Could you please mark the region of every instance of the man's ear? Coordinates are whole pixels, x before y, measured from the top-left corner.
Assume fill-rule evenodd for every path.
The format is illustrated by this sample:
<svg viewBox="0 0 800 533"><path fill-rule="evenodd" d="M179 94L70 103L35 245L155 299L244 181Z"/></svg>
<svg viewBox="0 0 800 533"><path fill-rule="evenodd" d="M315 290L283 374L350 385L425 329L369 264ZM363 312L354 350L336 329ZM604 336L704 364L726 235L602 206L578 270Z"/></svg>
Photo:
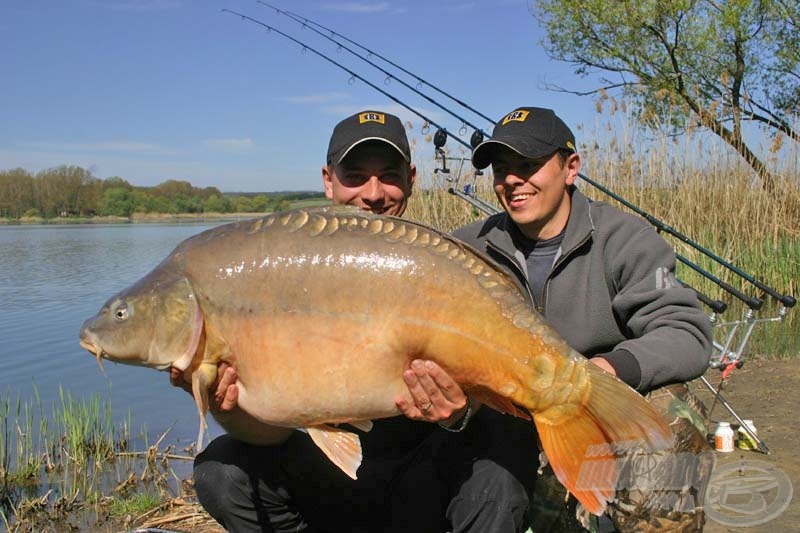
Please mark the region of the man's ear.
<svg viewBox="0 0 800 533"><path fill-rule="evenodd" d="M571 153L568 158L565 165L567 169L568 173L565 183L568 187L569 186L573 185L575 181L578 177L580 170L580 156L576 153Z"/></svg>
<svg viewBox="0 0 800 533"><path fill-rule="evenodd" d="M322 170L322 179L326 197L330 200L334 199L333 198L333 173L328 165L323 165Z"/></svg>
<svg viewBox="0 0 800 533"><path fill-rule="evenodd" d="M411 195L413 191L413 186L415 182L416 176L416 167L413 163L409 165L408 180L408 187L407 196Z"/></svg>

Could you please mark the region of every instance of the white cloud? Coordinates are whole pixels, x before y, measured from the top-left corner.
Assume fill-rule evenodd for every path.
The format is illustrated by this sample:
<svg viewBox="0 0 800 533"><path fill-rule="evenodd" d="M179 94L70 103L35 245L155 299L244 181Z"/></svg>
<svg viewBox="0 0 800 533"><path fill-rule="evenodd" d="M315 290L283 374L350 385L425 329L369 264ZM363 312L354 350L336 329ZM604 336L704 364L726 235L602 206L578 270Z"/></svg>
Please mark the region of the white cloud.
<svg viewBox="0 0 800 533"><path fill-rule="evenodd" d="M345 2L341 3L326 4L325 9L333 11L339 11L355 13L374 13L385 12L389 10L390 6L388 2L371 3L355 2Z"/></svg>
<svg viewBox="0 0 800 533"><path fill-rule="evenodd" d="M244 138L242 139L208 139L203 141L203 144L208 148L232 151L236 151L249 150L254 147L254 142L249 138Z"/></svg>

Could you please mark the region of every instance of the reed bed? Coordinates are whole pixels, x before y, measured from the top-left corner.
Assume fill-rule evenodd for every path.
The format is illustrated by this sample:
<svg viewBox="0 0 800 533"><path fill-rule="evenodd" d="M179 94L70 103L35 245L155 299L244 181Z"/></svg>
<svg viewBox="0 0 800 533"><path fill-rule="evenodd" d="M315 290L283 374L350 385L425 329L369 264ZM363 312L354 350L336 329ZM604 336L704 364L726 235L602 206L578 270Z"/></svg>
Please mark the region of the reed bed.
<svg viewBox="0 0 800 533"><path fill-rule="evenodd" d="M707 134L697 131L678 137L645 129L637 125L623 106L609 99L589 132L585 126L575 128L582 160L582 173L750 275L782 293L797 296L800 277L800 145L775 138L763 138L767 160L774 173L774 189L766 191L753 172L731 149ZM409 204L408 217L448 232L485 215L463 200L446 192L456 181L461 191L467 184L483 199L497 206L493 191L491 170L487 169L482 176L474 176L468 165L462 172L445 175L428 170L418 177L418 187ZM796 357L800 351L800 321L794 308L783 315L777 303L765 296L765 306L753 316L757 319L773 318L775 323L758 324L748 345L750 355L768 357ZM763 297L753 285L692 247L667 233L661 233L679 254L748 295ZM707 296L729 303L728 311L716 318L718 324L738 320L747 312L746 306L708 279L683 264L678 264L678 277ZM629 210L589 184L579 180L577 186L592 199L613 203L624 210Z"/></svg>
<svg viewBox="0 0 800 533"><path fill-rule="evenodd" d="M59 401L50 411L43 406L35 386L32 399L24 401L5 393L0 402L0 529L12 531L62 530L65 523L80 530L104 530L112 522L122 523L184 493L182 483L169 464L171 460L193 460L192 456L173 453L172 446L162 446L166 433L151 445L148 441L146 427L135 435L131 431L130 415L113 420L111 403L97 396L76 400L62 388ZM144 443L144 450L139 452L128 450L133 439Z"/></svg>

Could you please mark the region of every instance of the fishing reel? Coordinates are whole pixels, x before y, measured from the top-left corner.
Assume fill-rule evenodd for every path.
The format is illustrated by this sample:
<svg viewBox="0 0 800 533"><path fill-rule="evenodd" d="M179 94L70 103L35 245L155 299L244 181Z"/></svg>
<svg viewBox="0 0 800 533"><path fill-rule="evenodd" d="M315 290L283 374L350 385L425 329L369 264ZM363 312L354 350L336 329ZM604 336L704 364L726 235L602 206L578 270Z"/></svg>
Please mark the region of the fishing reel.
<svg viewBox="0 0 800 533"><path fill-rule="evenodd" d="M470 145L474 151L477 146L481 144L484 140L484 136L482 132L476 129L473 133L470 139ZM483 176L483 171L479 169L475 169L475 176Z"/></svg>
<svg viewBox="0 0 800 533"><path fill-rule="evenodd" d="M447 133L445 129L439 128L434 135L433 141L435 149L435 157L438 158L440 157L442 166L434 169L434 174L438 173L449 174L450 170L447 166L447 159L446 154L443 148L447 140Z"/></svg>

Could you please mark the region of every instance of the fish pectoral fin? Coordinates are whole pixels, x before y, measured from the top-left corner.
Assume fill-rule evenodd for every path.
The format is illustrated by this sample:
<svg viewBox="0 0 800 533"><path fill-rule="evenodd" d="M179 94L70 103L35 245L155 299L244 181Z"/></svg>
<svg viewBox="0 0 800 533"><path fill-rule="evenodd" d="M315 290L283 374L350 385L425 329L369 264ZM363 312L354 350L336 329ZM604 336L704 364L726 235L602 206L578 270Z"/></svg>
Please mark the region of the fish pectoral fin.
<svg viewBox="0 0 800 533"><path fill-rule="evenodd" d="M209 409L209 389L216 379L217 373L217 368L216 364L206 363L202 363L191 375L192 391L198 411L200 421L197 441L196 442L196 450L198 453L202 450L203 436L208 430L206 420L206 414Z"/></svg>
<svg viewBox="0 0 800 533"><path fill-rule="evenodd" d="M370 420L362 420L358 421L352 421L347 423L363 432L370 432L373 427L373 422Z"/></svg>
<svg viewBox="0 0 800 533"><path fill-rule="evenodd" d="M343 429L327 425L306 427L307 432L314 442L333 463L352 479L357 479L356 472L362 462L362 452L360 440L357 434Z"/></svg>

